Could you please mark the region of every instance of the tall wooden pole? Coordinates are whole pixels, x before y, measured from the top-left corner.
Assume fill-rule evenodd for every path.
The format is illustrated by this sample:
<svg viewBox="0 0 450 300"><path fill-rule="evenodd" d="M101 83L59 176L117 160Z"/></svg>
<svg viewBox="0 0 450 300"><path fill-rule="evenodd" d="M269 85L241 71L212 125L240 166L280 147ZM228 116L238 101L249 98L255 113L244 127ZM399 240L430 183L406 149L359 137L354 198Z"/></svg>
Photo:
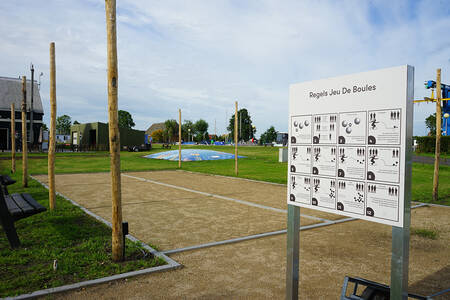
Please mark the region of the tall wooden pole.
<svg viewBox="0 0 450 300"><path fill-rule="evenodd" d="M112 213L112 257L113 261L123 261L124 257L123 252L122 217L121 194L120 161L120 139L118 123L118 79L117 56L116 21L116 0L105 0L106 19L107 27L107 54L108 76L108 98L109 120L109 139L111 162Z"/></svg>
<svg viewBox="0 0 450 300"><path fill-rule="evenodd" d="M439 174L440 154L440 150L441 130L442 126L441 121L442 117L441 104L441 94L442 96L441 87L441 69L437 69L436 92L436 137L435 160L434 168L433 187L433 199L435 202L438 201L438 196Z"/></svg>
<svg viewBox="0 0 450 300"><path fill-rule="evenodd" d="M181 109L179 109L179 162L178 167L181 168Z"/></svg>
<svg viewBox="0 0 450 300"><path fill-rule="evenodd" d="M55 183L55 159L56 125L56 79L55 56L55 44L53 41L50 45L50 128L49 137L48 160L48 170L49 192L49 206L52 211L55 207L56 200Z"/></svg>
<svg viewBox="0 0 450 300"><path fill-rule="evenodd" d="M235 101L235 118L234 131L235 149L235 174L237 177L238 173L238 103L239 102Z"/></svg>
<svg viewBox="0 0 450 300"><path fill-rule="evenodd" d="M11 104L11 172L14 173L16 172L15 149L16 145L15 144L15 106L14 102L12 103Z"/></svg>
<svg viewBox="0 0 450 300"><path fill-rule="evenodd" d="M22 104L22 108L21 106L22 111L21 115L22 119L22 172L23 170L22 179L22 186L24 187L28 187L27 167L27 150L28 152L27 145L27 139L26 112L26 80L26 76L22 76L22 91L23 95Z"/></svg>

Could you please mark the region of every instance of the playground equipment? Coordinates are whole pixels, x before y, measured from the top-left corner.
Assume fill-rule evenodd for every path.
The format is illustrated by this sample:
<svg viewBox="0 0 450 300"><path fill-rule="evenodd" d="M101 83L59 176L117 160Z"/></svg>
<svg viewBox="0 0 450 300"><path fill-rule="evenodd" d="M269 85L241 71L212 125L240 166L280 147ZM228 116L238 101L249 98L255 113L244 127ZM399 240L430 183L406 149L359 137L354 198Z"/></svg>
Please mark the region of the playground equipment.
<svg viewBox="0 0 450 300"><path fill-rule="evenodd" d="M450 102L449 104L450 96L450 85L444 84L441 83L442 99L441 97L442 105L442 114L444 118L444 121L442 125L442 133L444 136L448 136L450 134L449 129L449 120L448 120L450 116ZM436 81L432 80L429 80L424 83L426 89L430 89L432 90L431 95L431 97L426 97L422 100L415 100L414 103L427 102L427 103L432 102L436 102L436 98L434 96L434 90L436 87Z"/></svg>

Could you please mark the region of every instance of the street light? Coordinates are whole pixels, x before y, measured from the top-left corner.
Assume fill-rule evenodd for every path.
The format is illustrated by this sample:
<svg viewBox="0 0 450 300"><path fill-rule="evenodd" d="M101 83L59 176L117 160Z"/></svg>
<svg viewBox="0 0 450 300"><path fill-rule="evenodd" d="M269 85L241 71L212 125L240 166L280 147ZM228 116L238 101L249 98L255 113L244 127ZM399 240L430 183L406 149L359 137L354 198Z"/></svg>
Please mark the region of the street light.
<svg viewBox="0 0 450 300"><path fill-rule="evenodd" d="M445 127L444 135L447 136L448 136L448 119L450 115L449 113L446 113L443 115L444 119L444 129Z"/></svg>
<svg viewBox="0 0 450 300"><path fill-rule="evenodd" d="M191 130L192 129L188 128L188 141L190 141L190 134Z"/></svg>

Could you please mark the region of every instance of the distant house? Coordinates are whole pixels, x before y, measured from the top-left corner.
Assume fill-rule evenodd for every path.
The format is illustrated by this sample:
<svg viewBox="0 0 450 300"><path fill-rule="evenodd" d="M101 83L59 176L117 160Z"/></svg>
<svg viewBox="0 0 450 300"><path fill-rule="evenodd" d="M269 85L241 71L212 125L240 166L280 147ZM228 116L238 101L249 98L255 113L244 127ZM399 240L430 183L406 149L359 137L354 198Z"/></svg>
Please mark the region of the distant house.
<svg viewBox="0 0 450 300"><path fill-rule="evenodd" d="M165 127L165 123L163 122L159 123L155 123L150 126L146 131L145 134L148 134L146 135L151 136L153 132L157 131L158 130L163 130L163 132L166 128Z"/></svg>
<svg viewBox="0 0 450 300"><path fill-rule="evenodd" d="M22 80L19 78L0 77L0 150L11 150L11 103L15 103L15 118L16 122L15 127L17 140L16 145L18 148L21 143L22 122L21 117L22 89ZM27 109L27 141L33 144L37 144L39 140L40 130L42 126L44 113L38 86L37 81L34 82L33 91L33 141L30 141L30 120L31 98L31 80L27 80L26 87L27 91L26 95Z"/></svg>

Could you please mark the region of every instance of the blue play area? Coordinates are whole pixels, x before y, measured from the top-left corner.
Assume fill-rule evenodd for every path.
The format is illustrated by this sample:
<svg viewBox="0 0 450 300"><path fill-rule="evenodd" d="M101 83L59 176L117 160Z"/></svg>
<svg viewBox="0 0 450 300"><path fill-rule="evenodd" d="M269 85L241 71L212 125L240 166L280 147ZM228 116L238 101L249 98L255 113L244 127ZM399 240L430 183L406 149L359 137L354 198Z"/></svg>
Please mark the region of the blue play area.
<svg viewBox="0 0 450 300"><path fill-rule="evenodd" d="M181 154L182 161L194 161L215 160L234 159L234 154L227 153L223 152L209 150L191 149L182 149ZM145 156L145 158L157 159L161 159L174 161L178 161L179 150L172 150L170 151L161 152ZM238 154L238 158L244 158L244 156L239 156Z"/></svg>

